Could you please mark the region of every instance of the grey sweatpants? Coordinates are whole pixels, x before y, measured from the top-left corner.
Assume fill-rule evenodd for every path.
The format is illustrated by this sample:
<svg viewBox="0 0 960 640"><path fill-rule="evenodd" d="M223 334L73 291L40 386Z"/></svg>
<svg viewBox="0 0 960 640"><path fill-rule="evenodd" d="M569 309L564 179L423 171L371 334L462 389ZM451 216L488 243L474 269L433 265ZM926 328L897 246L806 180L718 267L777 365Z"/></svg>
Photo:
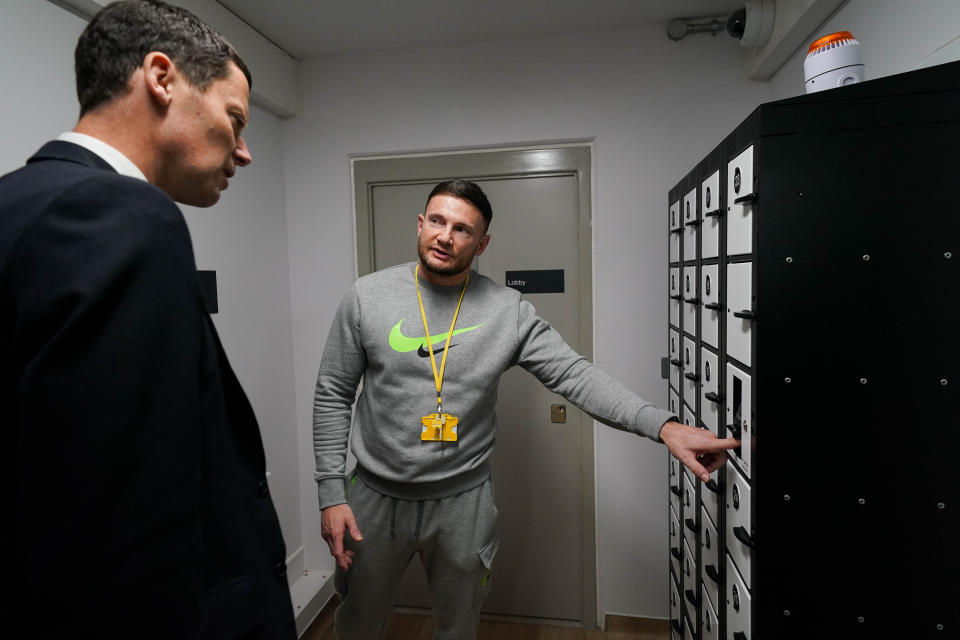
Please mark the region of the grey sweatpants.
<svg viewBox="0 0 960 640"><path fill-rule="evenodd" d="M335 586L342 600L336 615L335 629L339 640L375 640L381 638L396 595L398 585L413 555L419 552L429 584L434 614L435 639L440 640L468 640L476 638L480 606L491 586L492 563L499 545L495 522L497 514L491 480L460 494L436 500L403 500L383 495L371 489L354 472L347 483L347 499L363 537L359 543L345 536L344 544L355 552L351 568L345 572L338 567L335 576Z"/></svg>

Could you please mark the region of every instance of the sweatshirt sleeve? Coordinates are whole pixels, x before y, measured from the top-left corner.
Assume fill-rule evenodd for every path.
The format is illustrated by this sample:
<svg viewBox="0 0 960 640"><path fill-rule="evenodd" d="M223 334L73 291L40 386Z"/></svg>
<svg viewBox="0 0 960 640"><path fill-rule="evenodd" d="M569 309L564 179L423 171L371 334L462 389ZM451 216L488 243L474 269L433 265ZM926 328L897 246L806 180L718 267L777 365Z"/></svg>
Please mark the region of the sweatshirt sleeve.
<svg viewBox="0 0 960 640"><path fill-rule="evenodd" d="M321 509L345 503L344 480L347 449L353 405L357 389L366 367L366 354L360 339L360 309L356 292L352 290L344 296L333 321L321 361L315 392L313 416L313 438L316 464L315 479L318 484L319 505Z"/></svg>
<svg viewBox="0 0 960 640"><path fill-rule="evenodd" d="M659 442L659 431L665 422L678 419L674 415L639 397L571 348L551 325L537 315L533 306L528 301L520 301L518 320L518 348L517 363L538 378L550 391L559 394L603 424L642 435Z"/></svg>

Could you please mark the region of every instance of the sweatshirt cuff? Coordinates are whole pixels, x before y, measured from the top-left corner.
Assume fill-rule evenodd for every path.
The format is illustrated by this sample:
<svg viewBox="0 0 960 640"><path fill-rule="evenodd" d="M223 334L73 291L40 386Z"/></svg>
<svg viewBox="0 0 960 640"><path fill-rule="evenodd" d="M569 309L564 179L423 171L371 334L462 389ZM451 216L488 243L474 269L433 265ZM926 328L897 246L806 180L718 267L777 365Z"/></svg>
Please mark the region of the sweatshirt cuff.
<svg viewBox="0 0 960 640"><path fill-rule="evenodd" d="M318 488L319 508L322 510L332 506L347 503L346 499L343 478L332 477L334 478L326 478L317 481Z"/></svg>
<svg viewBox="0 0 960 640"><path fill-rule="evenodd" d="M647 406L640 410L637 416L637 428L638 432L656 442L662 442L659 437L660 431L666 422L673 421L678 421L678 417L669 411L657 408L653 406Z"/></svg>

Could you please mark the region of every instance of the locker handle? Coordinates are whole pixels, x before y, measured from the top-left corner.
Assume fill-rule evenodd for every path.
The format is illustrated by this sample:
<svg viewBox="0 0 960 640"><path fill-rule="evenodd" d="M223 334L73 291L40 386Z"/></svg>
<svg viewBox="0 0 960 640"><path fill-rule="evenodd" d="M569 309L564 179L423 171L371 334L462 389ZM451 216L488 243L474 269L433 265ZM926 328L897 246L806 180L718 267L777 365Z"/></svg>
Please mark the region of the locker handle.
<svg viewBox="0 0 960 640"><path fill-rule="evenodd" d="M756 202L758 198L758 194L756 192L747 194L743 196L739 197L734 200L734 204L748 204Z"/></svg>
<svg viewBox="0 0 960 640"><path fill-rule="evenodd" d="M743 526L736 526L733 531L734 535L738 540L751 549L756 549L756 543Z"/></svg>
<svg viewBox="0 0 960 640"><path fill-rule="evenodd" d="M690 227L694 227L700 225L701 220L693 220L685 223L685 226Z"/></svg>
<svg viewBox="0 0 960 640"><path fill-rule="evenodd" d="M721 209L717 209L709 212L706 212L702 215L706 218L711 217L719 217L723 214Z"/></svg>
<svg viewBox="0 0 960 640"><path fill-rule="evenodd" d="M699 304L699 301L700 302L698 298L694 297L695 298L684 298L684 301L689 304Z"/></svg>
<svg viewBox="0 0 960 640"><path fill-rule="evenodd" d="M752 310L743 310L738 312L734 312L733 315L734 317L744 319L751 321L755 321L757 318L756 313Z"/></svg>
<svg viewBox="0 0 960 640"><path fill-rule="evenodd" d="M748 639L745 633L741 631L740 631L733 633L733 640L748 640Z"/></svg>
<svg viewBox="0 0 960 640"><path fill-rule="evenodd" d="M679 487L677 486L670 486L670 491L679 497L681 496L681 491Z"/></svg>
<svg viewBox="0 0 960 640"><path fill-rule="evenodd" d="M681 228L673 228L669 230L671 234L675 233L679 233L683 231L683 229Z"/></svg>
<svg viewBox="0 0 960 640"><path fill-rule="evenodd" d="M704 395L705 399L713 403L718 404L722 403L722 397L715 392L711 391Z"/></svg>
<svg viewBox="0 0 960 640"><path fill-rule="evenodd" d="M697 597L695 591L691 589L687 589L685 592L687 599L694 607L698 607Z"/></svg>
<svg viewBox="0 0 960 640"><path fill-rule="evenodd" d="M739 440L741 437L741 429L738 423L727 425L727 429L730 433L732 437Z"/></svg>
<svg viewBox="0 0 960 640"><path fill-rule="evenodd" d="M704 307L709 310L719 311L723 310L722 309L721 305L717 302L713 303L708 303L704 304Z"/></svg>
<svg viewBox="0 0 960 640"><path fill-rule="evenodd" d="M685 521L685 525L694 533L698 532L695 520L691 518L687 518Z"/></svg>
<svg viewBox="0 0 960 640"><path fill-rule="evenodd" d="M683 298L684 297L680 294L673 294L675 295L670 295L670 299L677 300L682 300Z"/></svg>
<svg viewBox="0 0 960 640"><path fill-rule="evenodd" d="M710 579L719 584L720 582L720 577L717 570L715 566L711 564L712 565L706 565L705 572Z"/></svg>
<svg viewBox="0 0 960 640"><path fill-rule="evenodd" d="M678 366L678 367L682 365L682 361L678 359L674 359L670 360L671 365Z"/></svg>
<svg viewBox="0 0 960 640"><path fill-rule="evenodd" d="M681 560L681 554L679 548L673 547L670 550L672 555L679 561Z"/></svg>
<svg viewBox="0 0 960 640"><path fill-rule="evenodd" d="M676 620L671 620L671 625L674 630L677 634L680 634L682 630L680 623Z"/></svg>
<svg viewBox="0 0 960 640"><path fill-rule="evenodd" d="M711 479L703 485L709 490L712 492L719 494L720 490L718 485L714 479Z"/></svg>
<svg viewBox="0 0 960 640"><path fill-rule="evenodd" d="M698 380L698 376L694 373L690 372L684 374L684 377L689 380L695 382Z"/></svg>

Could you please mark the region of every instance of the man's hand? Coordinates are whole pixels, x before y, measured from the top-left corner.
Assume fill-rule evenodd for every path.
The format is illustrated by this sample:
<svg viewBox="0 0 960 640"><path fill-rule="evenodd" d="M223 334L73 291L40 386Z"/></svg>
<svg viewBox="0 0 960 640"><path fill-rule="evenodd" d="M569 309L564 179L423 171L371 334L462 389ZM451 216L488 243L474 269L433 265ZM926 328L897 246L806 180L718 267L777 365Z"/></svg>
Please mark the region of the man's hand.
<svg viewBox="0 0 960 640"><path fill-rule="evenodd" d="M734 438L718 439L713 432L671 421L664 424L660 432L660 438L666 445L671 453L704 482L708 482L710 473L722 466L726 458L725 450L732 449L740 446L740 442Z"/></svg>
<svg viewBox="0 0 960 640"><path fill-rule="evenodd" d="M343 540L345 532L348 530L353 540L358 542L362 541L363 537L358 528L351 508L346 504L340 504L321 510L321 530L322 536L327 543L332 555L337 561L338 566L345 571L348 570L354 556L354 552L350 550L344 550Z"/></svg>

